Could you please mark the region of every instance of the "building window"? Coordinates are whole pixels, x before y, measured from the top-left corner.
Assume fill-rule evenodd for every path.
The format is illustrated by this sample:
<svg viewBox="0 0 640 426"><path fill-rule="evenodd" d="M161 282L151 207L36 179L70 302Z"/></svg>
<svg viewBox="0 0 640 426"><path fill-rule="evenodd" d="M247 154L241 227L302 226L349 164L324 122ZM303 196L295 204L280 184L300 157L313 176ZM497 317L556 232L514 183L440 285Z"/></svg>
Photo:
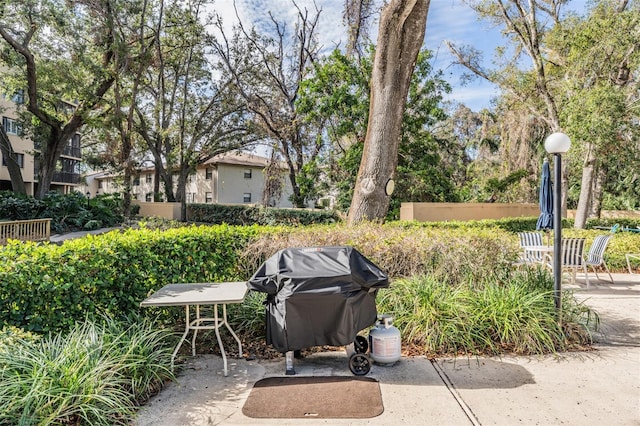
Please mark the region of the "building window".
<svg viewBox="0 0 640 426"><path fill-rule="evenodd" d="M23 104L24 102L24 90L20 89L16 91L17 92L13 95L12 100L13 102L17 104Z"/></svg>
<svg viewBox="0 0 640 426"><path fill-rule="evenodd" d="M251 193L244 193L243 196L243 202L246 203L250 203L251 201Z"/></svg>
<svg viewBox="0 0 640 426"><path fill-rule="evenodd" d="M145 201L148 202L152 202L153 197L153 193L149 192L145 194Z"/></svg>
<svg viewBox="0 0 640 426"><path fill-rule="evenodd" d="M24 154L20 154L16 153L15 155L16 161L18 164L20 168L24 168ZM3 155L2 160L2 164L3 166L7 166L7 160Z"/></svg>
<svg viewBox="0 0 640 426"><path fill-rule="evenodd" d="M140 184L140 175L138 174L136 174L133 179L133 186L139 186Z"/></svg>
<svg viewBox="0 0 640 426"><path fill-rule="evenodd" d="M4 117L3 118L3 125L5 130L7 134L20 135L21 135L21 125L15 120L10 118Z"/></svg>
<svg viewBox="0 0 640 426"><path fill-rule="evenodd" d="M98 180L98 189L102 189L103 187L103 182L102 180Z"/></svg>
<svg viewBox="0 0 640 426"><path fill-rule="evenodd" d="M210 180L212 179L212 168L206 168L205 173L205 179Z"/></svg>
<svg viewBox="0 0 640 426"><path fill-rule="evenodd" d="M147 173L146 176L146 182L148 183L152 183L152 175L151 173Z"/></svg>
<svg viewBox="0 0 640 426"><path fill-rule="evenodd" d="M205 203L212 203L213 201L213 199L212 192L206 192L205 195Z"/></svg>
<svg viewBox="0 0 640 426"><path fill-rule="evenodd" d="M245 169L244 172L244 178L247 179L251 179L252 177L252 170L250 169Z"/></svg>

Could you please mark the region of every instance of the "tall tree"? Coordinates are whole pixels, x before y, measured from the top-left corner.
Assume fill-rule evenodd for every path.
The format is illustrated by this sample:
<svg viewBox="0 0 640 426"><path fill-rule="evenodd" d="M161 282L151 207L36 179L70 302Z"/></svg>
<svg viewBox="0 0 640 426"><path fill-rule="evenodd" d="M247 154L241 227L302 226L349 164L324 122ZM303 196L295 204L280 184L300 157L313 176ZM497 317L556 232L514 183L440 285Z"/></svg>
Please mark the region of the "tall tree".
<svg viewBox="0 0 640 426"><path fill-rule="evenodd" d="M9 138L4 126L0 126L0 151L8 169L12 186L13 192L20 194L26 195L26 189L22 175L21 169Z"/></svg>
<svg viewBox="0 0 640 426"><path fill-rule="evenodd" d="M310 73L318 51L316 36L316 29L321 10L317 9L311 13L306 9L299 8L294 2L297 12L297 19L292 36L286 25L270 13L273 37L269 34L261 34L255 28L247 29L242 22L235 27L231 36L226 35L221 18L217 23L219 36L211 43L225 73L231 76L233 85L239 97L244 100L253 120L263 138L274 142L274 147L288 167L288 175L293 194L291 200L296 207L305 207L312 195L301 190L300 179L308 169L305 164L314 162L322 148L322 139L308 129L299 116L296 105L301 83ZM290 34L293 40L289 42Z"/></svg>
<svg viewBox="0 0 640 426"><path fill-rule="evenodd" d="M459 63L476 75L494 83L509 97L509 103L518 107L520 117L534 115L538 127L542 126L543 134L562 130L556 97L553 92L548 70L549 64L543 50L543 38L549 27L560 22L560 13L563 0L468 0L468 4L481 17L501 26L506 37L511 44L508 49L501 49L498 61L502 68L495 70L487 70L480 65L478 52L467 47L461 47L447 42L449 48ZM528 126L535 121L531 121L516 132L505 132L516 147L523 148L530 146L529 132L533 130ZM566 201L568 189L567 166L565 162L562 186L562 211L565 216L567 207ZM531 68L523 73L518 68L522 55L526 55L531 63ZM525 137L519 140L514 136Z"/></svg>
<svg viewBox="0 0 640 426"><path fill-rule="evenodd" d="M49 191L59 158L71 137L80 130L87 119L101 110L103 98L112 86L115 74L122 71L114 68L114 40L122 37L126 39L128 34L119 34L115 31L117 16L122 10L123 0L107 0L100 2L80 0L71 3L60 0L8 0L3 3L3 11L0 17L0 36L10 51L4 55L4 63L8 70L5 77L10 77L18 87L26 87L26 109L34 118L24 122L39 127L30 133L42 135L37 158L39 165L38 185L35 195L40 199Z"/></svg>
<svg viewBox="0 0 640 426"><path fill-rule="evenodd" d="M119 167L123 174L123 208L125 216L130 216L132 175L136 172L131 156L134 148L134 139L136 135L134 129L135 107L138 102L139 90L144 78L144 70L150 67L155 38L147 34L147 30L150 25L151 7L148 0L135 1L128 4L141 12L138 14L126 14L119 25L126 28L133 36L130 42L123 46L114 47L116 68L126 70L121 74L116 74L113 90L113 112L111 116L113 124L119 135L118 160Z"/></svg>
<svg viewBox="0 0 640 426"><path fill-rule="evenodd" d="M346 48L346 54L350 57L360 57L365 53L363 48L369 44L369 24L374 8L374 0L345 0L343 19L347 27L348 36L348 40Z"/></svg>
<svg viewBox="0 0 640 426"><path fill-rule="evenodd" d="M357 172L361 162L369 107L369 84L374 53L371 47L369 55L358 58L349 57L337 50L316 65L313 76L305 81L298 101L299 111L304 118L325 129L321 133L327 136L331 149L321 158L339 209L348 210L352 198ZM456 201L458 179L454 178L465 165L464 146L443 132L437 136L433 135L446 117L441 105L444 92L448 92L449 86L441 78L440 73L434 73L430 65L432 57L429 51L424 50L419 53L412 78L403 117L401 141L399 145L397 178L396 187L390 201L389 218L398 218L400 201Z"/></svg>
<svg viewBox="0 0 640 426"><path fill-rule="evenodd" d="M569 179L575 180L569 170L571 165L580 170L581 182L577 206L576 227L583 227L589 212L597 211L603 193L598 182L606 182L601 159L607 157L597 154L622 145L620 141L632 141L631 130L635 128L632 110L637 98L637 83L632 70L637 69L638 48L637 37L629 36L638 32L638 8L625 1L601 0L594 5L584 18L570 14L563 16L560 12L563 0L492 0L468 2L482 17L491 20L504 28L504 33L512 43L507 49L500 49L500 53L512 52L514 56L498 56L501 67L492 71L481 68L477 55L470 49L449 45L459 62L478 76L493 82L502 89L501 104L512 121L502 120L505 142L510 143L509 153L518 152L517 158L524 162L533 158L533 164L539 163L540 149L544 136L552 131L564 130L572 139L572 148L566 157L571 161L563 163L563 212L566 211L569 190ZM531 60L531 69L521 69L521 51Z"/></svg>
<svg viewBox="0 0 640 426"><path fill-rule="evenodd" d="M389 205L389 181L394 180L397 163L398 147L400 141L403 115L411 79L419 52L424 40L430 0L392 0L382 11L372 73L369 117L361 164L359 170L347 222L353 224L367 220L380 221L385 218Z"/></svg>
<svg viewBox="0 0 640 426"><path fill-rule="evenodd" d="M207 0L190 0L186 2L162 3L157 11L152 66L146 69L135 116L135 128L152 156L156 172L154 183L155 198L159 197L161 181L167 200L183 202L182 216L185 216L186 189L190 174L194 173L197 165L221 153L245 147L254 140L253 134L244 103L234 95L229 78L213 64L206 51L208 40L204 24L206 8L211 2Z"/></svg>
<svg viewBox="0 0 640 426"><path fill-rule="evenodd" d="M593 7L583 20L576 17L569 18L546 38L546 45L550 51L551 61L558 65L550 69L556 74L559 83L556 90L561 100L561 117L564 125L576 143L573 157L577 167L582 170L575 224L576 228L583 228L589 215L599 215L606 182L617 182L628 166L635 167L628 162L640 156L636 141L640 130L637 125L639 117L640 83L637 74L640 69L640 9L636 2L634 7L615 1L602 1ZM616 158L615 165L611 164L611 158Z"/></svg>

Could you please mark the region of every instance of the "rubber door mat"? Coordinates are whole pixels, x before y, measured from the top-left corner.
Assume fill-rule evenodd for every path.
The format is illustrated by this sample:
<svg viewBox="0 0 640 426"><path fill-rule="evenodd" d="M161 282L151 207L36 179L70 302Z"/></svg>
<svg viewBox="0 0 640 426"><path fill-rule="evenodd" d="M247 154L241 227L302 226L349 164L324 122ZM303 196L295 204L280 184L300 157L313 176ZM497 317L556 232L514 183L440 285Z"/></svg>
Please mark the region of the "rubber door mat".
<svg viewBox="0 0 640 426"><path fill-rule="evenodd" d="M245 416L256 418L370 418L380 415L383 411L383 406L379 383L375 380L367 377L333 376L324 377L310 376L300 377L274 377L262 379L255 383L242 410Z"/></svg>

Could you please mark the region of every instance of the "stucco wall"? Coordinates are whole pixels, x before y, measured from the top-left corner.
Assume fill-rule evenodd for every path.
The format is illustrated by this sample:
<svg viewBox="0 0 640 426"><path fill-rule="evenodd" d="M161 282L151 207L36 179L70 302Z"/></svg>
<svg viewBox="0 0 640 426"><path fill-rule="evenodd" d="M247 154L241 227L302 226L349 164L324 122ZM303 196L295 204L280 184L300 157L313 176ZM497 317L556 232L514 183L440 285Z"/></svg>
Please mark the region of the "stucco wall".
<svg viewBox="0 0 640 426"><path fill-rule="evenodd" d="M438 221L497 219L511 217L536 217L541 213L537 204L510 203L401 203L400 220L414 220L423 222ZM601 218L613 219L620 218L629 218L640 219L640 211L620 211L602 210ZM567 210L567 218L575 218L575 210Z"/></svg>
<svg viewBox="0 0 640 426"><path fill-rule="evenodd" d="M13 134L8 134L13 150L18 154L23 154L24 163L21 170L26 189L28 195L33 195L34 187L34 159L33 155L34 145L30 139ZM16 120L18 119L18 115L16 111L16 107L14 103L3 96L0 96L0 118L5 117ZM0 180L10 181L10 176L7 167L2 165L0 160ZM2 158L2 154L0 154L0 159Z"/></svg>
<svg viewBox="0 0 640 426"><path fill-rule="evenodd" d="M402 203L400 211L400 220L414 220L423 222L432 221L438 221L496 219L511 217L526 217L539 215L539 208L537 204L499 203Z"/></svg>
<svg viewBox="0 0 640 426"><path fill-rule="evenodd" d="M144 202L137 200L132 200L132 204L139 205L140 209L139 215L145 217L161 217L169 219L179 220L180 218L181 207L180 203L170 203L166 202L160 203L148 202Z"/></svg>

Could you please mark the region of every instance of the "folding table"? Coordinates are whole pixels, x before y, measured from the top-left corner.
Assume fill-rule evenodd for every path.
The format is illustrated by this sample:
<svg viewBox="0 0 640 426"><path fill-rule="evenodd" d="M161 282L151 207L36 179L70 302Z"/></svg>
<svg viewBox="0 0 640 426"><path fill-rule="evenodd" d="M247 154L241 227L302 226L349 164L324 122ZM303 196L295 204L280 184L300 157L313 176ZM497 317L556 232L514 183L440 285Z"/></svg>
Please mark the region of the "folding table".
<svg viewBox="0 0 640 426"><path fill-rule="evenodd" d="M219 330L224 324L238 344L238 355L242 358L242 343L230 326L227 320L226 304L242 303L248 290L247 283L243 281L241 282L201 283L168 284L141 302L140 307L161 306L185 306L185 330L172 355L171 362L172 370L174 365L174 360L180 347L185 340L190 330L194 330L192 340L192 355L196 356L195 342L198 330L205 329L214 329L223 360L224 370L224 376L228 375L226 354L222 342ZM213 305L213 317L201 316L200 306ZM195 306L195 318L191 320L190 306ZM222 305L222 318L218 312L218 305Z"/></svg>

